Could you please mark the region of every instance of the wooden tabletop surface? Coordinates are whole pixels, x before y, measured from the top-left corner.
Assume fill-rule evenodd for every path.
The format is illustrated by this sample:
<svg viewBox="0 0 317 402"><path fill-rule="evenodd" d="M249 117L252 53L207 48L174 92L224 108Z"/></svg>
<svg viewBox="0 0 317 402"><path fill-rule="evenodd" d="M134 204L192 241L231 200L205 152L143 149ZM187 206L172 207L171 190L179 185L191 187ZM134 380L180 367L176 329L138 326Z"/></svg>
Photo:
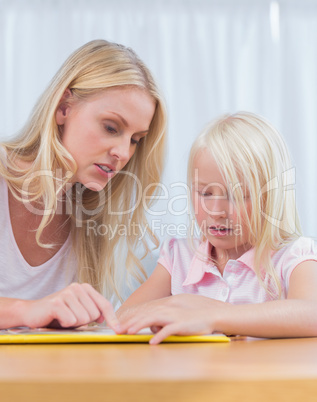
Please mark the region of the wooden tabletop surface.
<svg viewBox="0 0 317 402"><path fill-rule="evenodd" d="M264 339L242 338L226 343L194 344L164 344L153 346L146 344L118 344L0 345L0 402L30 401L34 402L69 401L109 401L113 402L122 401L148 402L155 401L170 402L230 401L253 402L271 401L304 402L317 401L317 338L268 340Z"/></svg>

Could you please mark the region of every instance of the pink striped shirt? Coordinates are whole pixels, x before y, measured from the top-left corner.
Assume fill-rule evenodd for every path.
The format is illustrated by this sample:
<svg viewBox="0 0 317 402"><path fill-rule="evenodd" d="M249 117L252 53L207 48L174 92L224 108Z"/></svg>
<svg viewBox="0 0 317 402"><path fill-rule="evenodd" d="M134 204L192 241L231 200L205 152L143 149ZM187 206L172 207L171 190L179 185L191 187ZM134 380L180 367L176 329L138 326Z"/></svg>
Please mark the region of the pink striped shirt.
<svg viewBox="0 0 317 402"><path fill-rule="evenodd" d="M165 267L171 276L171 291L172 295L184 293L197 294L233 304L258 303L273 300L260 283L253 268L254 256L254 249L249 250L236 260L229 260L224 269L222 276L218 268L210 262L204 260L202 255L206 256L210 255L210 245L207 241L199 244L198 239L195 244L198 248L196 253L188 243L187 239L173 239L163 242L158 263ZM282 287L282 298L286 298L288 292L290 275L297 266L304 261L311 260L317 261L317 245L312 239L301 237L288 245L272 254L272 261Z"/></svg>

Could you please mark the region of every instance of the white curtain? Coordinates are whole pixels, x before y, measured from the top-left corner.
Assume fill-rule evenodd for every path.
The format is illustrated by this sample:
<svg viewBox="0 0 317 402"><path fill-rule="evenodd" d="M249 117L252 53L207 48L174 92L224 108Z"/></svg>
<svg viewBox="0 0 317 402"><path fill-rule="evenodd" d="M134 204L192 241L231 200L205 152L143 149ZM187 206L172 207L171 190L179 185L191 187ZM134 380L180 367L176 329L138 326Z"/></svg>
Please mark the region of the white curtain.
<svg viewBox="0 0 317 402"><path fill-rule="evenodd" d="M184 235L184 225L187 221L185 210L185 187L188 150L193 140L207 122L222 113L246 110L261 114L272 122L281 131L290 147L296 169L296 191L299 210L305 234L317 238L317 112L317 1L311 0L123 0L0 0L0 137L5 138L18 131L27 118L34 103L60 65L73 50L89 40L102 38L132 47L151 69L165 95L169 111L169 135L164 184L168 191L169 200L161 200L149 216L153 228L160 237Z"/></svg>

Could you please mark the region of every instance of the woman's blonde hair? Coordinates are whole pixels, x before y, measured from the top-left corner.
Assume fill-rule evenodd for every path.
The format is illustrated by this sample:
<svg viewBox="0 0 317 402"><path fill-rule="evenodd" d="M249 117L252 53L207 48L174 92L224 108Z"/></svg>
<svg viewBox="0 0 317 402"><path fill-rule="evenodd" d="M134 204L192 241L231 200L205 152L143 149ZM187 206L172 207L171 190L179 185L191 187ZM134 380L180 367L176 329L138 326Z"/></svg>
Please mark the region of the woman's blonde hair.
<svg viewBox="0 0 317 402"><path fill-rule="evenodd" d="M157 104L148 135L141 140L133 156L121 172L112 179L102 192L95 192L85 188L77 183L71 197L71 222L72 243L78 263L78 278L80 282L88 282L109 298L114 295L121 299L123 280L126 275L125 271L140 282L147 276L135 251L137 244L145 255L150 251L148 240L158 247L158 240L148 226L145 215L144 202L150 199L155 194L162 173L167 119L165 103L149 70L132 50L121 45L103 40L94 40L82 46L68 58L54 77L34 108L29 120L17 138L2 144L6 150L8 156L6 162L0 165L0 173L6 180L13 194L19 199L41 202L45 211L51 212L44 215L36 235L37 243L44 247L53 246L41 243L41 234L56 212L58 198L70 185L70 176L75 173L76 165L72 157L63 146L55 117L57 109L66 90L71 90L74 99L84 100L100 91L113 87L135 87L147 91ZM22 169L15 162L15 158L29 163L30 167ZM123 264L118 263L124 250L123 244L127 250ZM110 237L102 234L106 232L105 228L112 228ZM97 232L90 228L104 228ZM143 196L145 188L147 197Z"/></svg>
<svg viewBox="0 0 317 402"><path fill-rule="evenodd" d="M207 149L216 162L226 183L230 184L229 194L236 204L240 223L243 219L249 229L248 243L255 248L254 268L261 283L272 297L281 296L281 285L276 275L271 259L272 250L277 250L300 236L301 230L295 202L295 192L292 186L294 182L294 171L287 148L282 138L275 128L263 118L254 114L245 112L241 112L231 115L225 115L210 123L196 139L191 149L188 167L188 182L190 187L194 179L193 175L194 159L198 151ZM251 213L247 214L244 201L245 190L251 201Z"/></svg>

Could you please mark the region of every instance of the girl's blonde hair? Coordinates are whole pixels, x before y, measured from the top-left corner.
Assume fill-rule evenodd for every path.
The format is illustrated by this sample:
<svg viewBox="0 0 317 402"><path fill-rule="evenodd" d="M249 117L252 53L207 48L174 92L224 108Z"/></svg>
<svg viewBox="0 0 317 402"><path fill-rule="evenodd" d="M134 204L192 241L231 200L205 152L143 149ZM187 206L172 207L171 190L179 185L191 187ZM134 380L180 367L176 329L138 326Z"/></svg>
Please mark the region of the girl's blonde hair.
<svg viewBox="0 0 317 402"><path fill-rule="evenodd" d="M231 115L225 115L209 124L198 137L191 148L188 167L188 184L192 187L194 159L198 151L207 149L216 162L226 183L230 187L228 191L237 206L239 220L245 222L249 229L248 243L255 248L254 269L261 283L271 295L272 297L281 296L281 285L276 275L271 259L272 250L278 250L301 235L301 230L295 202L295 192L292 188L294 181L294 171L287 148L282 138L275 128L263 118L254 114L245 112L241 112ZM251 213L247 214L244 201L244 191L246 191L251 201L252 208Z"/></svg>
<svg viewBox="0 0 317 402"><path fill-rule="evenodd" d="M167 118L165 103L149 70L132 50L121 45L103 40L94 40L82 46L68 58L54 77L34 108L29 120L17 138L2 144L7 152L7 160L0 165L0 173L6 180L15 198L41 202L48 213L44 214L36 235L37 243L45 248L53 246L41 243L41 234L56 212L58 198L68 190L70 201L69 209L72 220L71 226L72 242L78 264L78 278L80 282L88 282L107 297L116 296L121 299L123 280L129 273L141 283L146 274L140 261L135 252L137 242L145 256L149 251L148 239L158 247L158 240L148 226L145 215L144 202L155 195L162 171L165 145L166 122ZM76 191L70 191L70 179L76 170L76 163L63 146L55 117L56 111L66 90L72 91L72 98L84 100L110 87L136 87L148 92L155 102L156 107L148 135L141 140L133 156L121 172L116 175L101 192L94 192L76 183ZM119 260L126 245L127 251L124 262L120 265ZM29 162L25 168L18 167L15 158L23 162ZM147 197L142 196L145 188Z"/></svg>

